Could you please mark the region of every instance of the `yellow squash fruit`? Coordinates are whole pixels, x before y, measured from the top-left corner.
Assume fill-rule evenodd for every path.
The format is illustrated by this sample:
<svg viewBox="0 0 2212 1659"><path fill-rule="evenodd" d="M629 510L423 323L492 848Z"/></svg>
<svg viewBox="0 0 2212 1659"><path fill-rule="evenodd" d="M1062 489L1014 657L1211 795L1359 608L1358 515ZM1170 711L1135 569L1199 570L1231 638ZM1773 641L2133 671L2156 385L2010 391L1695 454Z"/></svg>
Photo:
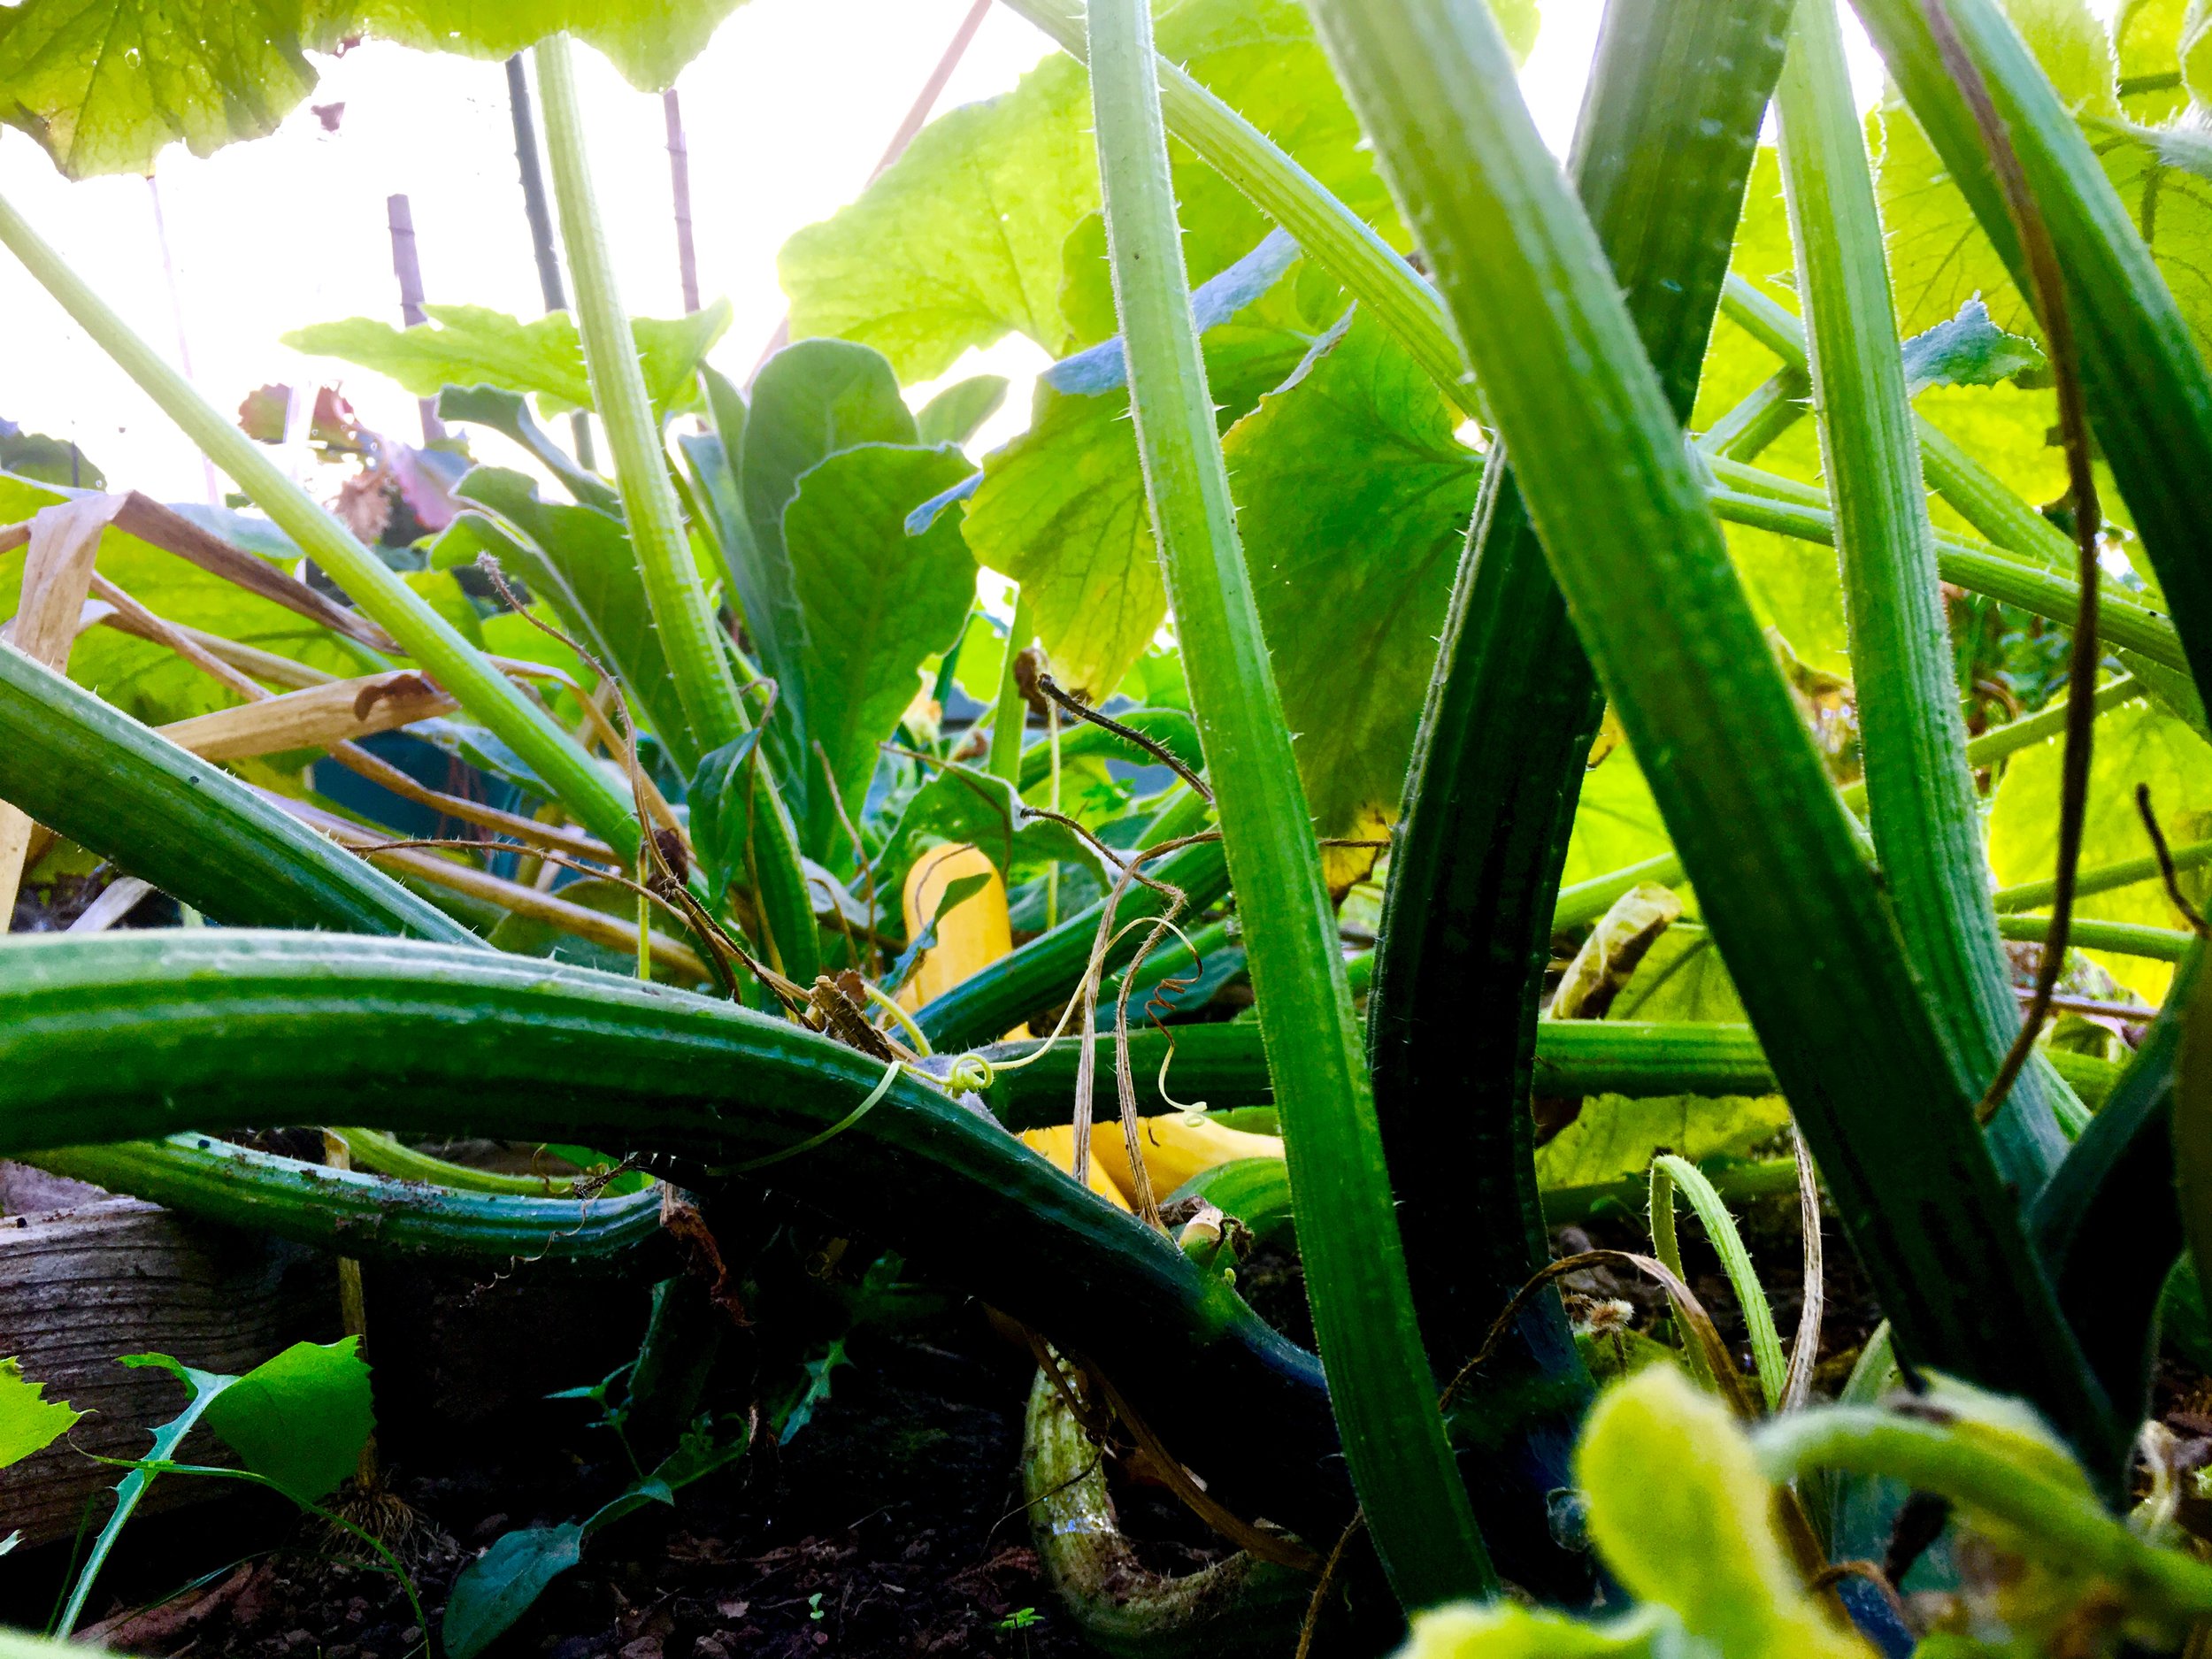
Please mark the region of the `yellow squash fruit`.
<svg viewBox="0 0 2212 1659"><path fill-rule="evenodd" d="M1072 1173L1073 1125L1059 1125L1021 1132L1020 1138L1025 1144L1064 1172ZM1102 1166L1098 1154L1099 1138L1094 1132L1093 1156L1087 1174L1089 1189L1127 1211L1132 1204Z"/></svg>
<svg viewBox="0 0 2212 1659"><path fill-rule="evenodd" d="M947 844L931 849L916 859L907 873L902 895L904 924L910 939L918 935L936 919L936 941L926 952L897 999L903 1007L917 1008L943 994L1012 950L1007 894L1002 879L986 855L972 844ZM938 907L953 883L973 877L982 877L985 885L938 917Z"/></svg>
<svg viewBox="0 0 2212 1659"><path fill-rule="evenodd" d="M1280 1137L1233 1129L1198 1117L1173 1113L1141 1119L1139 1132L1143 1158L1156 1199L1163 1199L1197 1174L1235 1159L1284 1156L1284 1144ZM1123 1130L1118 1121L1110 1120L1094 1129L1094 1164L1102 1164L1125 1193L1133 1197L1135 1187Z"/></svg>

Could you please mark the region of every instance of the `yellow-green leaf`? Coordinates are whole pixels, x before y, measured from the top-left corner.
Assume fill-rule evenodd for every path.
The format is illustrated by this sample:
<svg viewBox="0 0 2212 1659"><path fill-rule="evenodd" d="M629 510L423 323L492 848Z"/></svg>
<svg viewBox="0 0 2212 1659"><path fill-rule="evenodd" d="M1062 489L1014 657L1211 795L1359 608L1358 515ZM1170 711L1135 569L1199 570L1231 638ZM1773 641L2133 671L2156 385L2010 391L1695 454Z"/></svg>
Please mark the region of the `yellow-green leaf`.
<svg viewBox="0 0 2212 1659"><path fill-rule="evenodd" d="M1415 1616L1407 1644L1399 1651L1398 1659L1638 1659L1663 1650L1659 1640L1663 1621L1649 1609L1609 1624L1586 1623L1557 1612L1502 1601L1488 1604L1454 1604Z"/></svg>
<svg viewBox="0 0 2212 1659"><path fill-rule="evenodd" d="M1481 475L1481 459L1454 437L1461 419L1425 373L1377 322L1362 316L1317 346L1294 374L1229 431L1224 445L1256 600L1317 833L1324 837L1374 838L1398 818L1404 774ZM1356 879L1373 857L1340 849L1328 856L1333 882Z"/></svg>
<svg viewBox="0 0 2212 1659"><path fill-rule="evenodd" d="M1632 1596L1674 1609L1690 1635L1713 1644L1726 1659L1867 1659L1870 1650L1855 1636L1837 1627L1801 1587L1770 1521L1774 1494L1747 1439L1724 1403L1671 1366L1651 1366L1601 1396L1590 1416L1576 1458L1577 1475L1588 1500L1588 1532L1611 1571Z"/></svg>
<svg viewBox="0 0 2212 1659"><path fill-rule="evenodd" d="M426 325L403 329L365 317L309 326L282 336L284 343L309 355L336 357L385 374L418 396L434 396L445 387L482 384L539 396L550 413L593 407L577 326L565 312L526 321L488 308L472 305L426 305ZM632 326L647 388L656 411L664 415L695 401L697 369L730 323L729 303L718 301L698 312L678 319L634 319Z"/></svg>
<svg viewBox="0 0 2212 1659"><path fill-rule="evenodd" d="M2144 702L2116 710L2098 721L2080 868L2147 857L2151 849L2132 797L2137 784L2147 784L2162 828L2175 846L2212 836L2212 748L2180 720ZM2049 879L2055 872L2061 744L2053 740L2012 757L2000 783L1990 820L1990 854L1993 871L2001 887ZM2186 926L2154 876L2129 887L2083 896L2077 902L2076 915L2179 929ZM2107 953L2089 953L2120 982L2155 1002L2162 1000L2173 972L2170 964ZM2181 877L2185 890L2200 895L2203 877L2194 871Z"/></svg>
<svg viewBox="0 0 2212 1659"><path fill-rule="evenodd" d="M41 1451L65 1432L83 1415L64 1402L44 1400L44 1384L26 1379L15 1357L0 1361L0 1468L5 1468Z"/></svg>

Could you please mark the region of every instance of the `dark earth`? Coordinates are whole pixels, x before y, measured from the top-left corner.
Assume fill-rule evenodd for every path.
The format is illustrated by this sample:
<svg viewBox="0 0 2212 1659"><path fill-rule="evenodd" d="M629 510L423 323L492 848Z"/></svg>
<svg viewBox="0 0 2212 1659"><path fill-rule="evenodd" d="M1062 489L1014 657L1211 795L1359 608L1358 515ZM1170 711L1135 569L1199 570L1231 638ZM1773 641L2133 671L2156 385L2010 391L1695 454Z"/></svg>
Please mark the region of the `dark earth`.
<svg viewBox="0 0 2212 1659"><path fill-rule="evenodd" d="M960 1654L1044 1659L1086 1650L1040 1573L1017 1483L1021 1419L1034 1364L974 1302L952 1302L896 1329L856 1331L828 1396L787 1446L759 1444L741 1463L603 1532L496 1651L565 1659ZM603 1375L630 1352L644 1315L644 1286L528 1269L516 1276L370 1269L368 1289L385 1478L415 1521L403 1550L434 1620L458 1568L508 1528L572 1518L620 1488L628 1471L588 1406L541 1396ZM421 1642L411 1607L389 1575L347 1563L359 1555L275 1500L247 1493L134 1523L91 1612L110 1647L146 1654L267 1655L271 1659L402 1659ZM1229 1552L1164 1493L1116 1476L1116 1503L1148 1568L1184 1573ZM1788 1331L1795 1313L1794 1206L1775 1202L1744 1217ZM0 1597L0 1619L42 1624L66 1570L65 1545L18 1556ZM1239 1281L1271 1319L1310 1341L1296 1260L1271 1253L1247 1262ZM1843 1368L1874 1317L1830 1240L1830 1348ZM1624 1213L1559 1232L1558 1248L1642 1248L1640 1226ZM1685 1230L1694 1286L1732 1335L1741 1334L1718 1265ZM1575 1293L1629 1300L1647 1329L1658 1306L1645 1286L1601 1271L1576 1278ZM725 1392L710 1403L741 1416L748 1403Z"/></svg>
<svg viewBox="0 0 2212 1659"><path fill-rule="evenodd" d="M718 1659L718 1655L990 1654L1038 1659L1080 1650L1039 1575L1015 1481L1022 1412L1033 1368L970 1306L910 1333L858 1340L829 1397L798 1436L685 1492L674 1512L656 1505L595 1538L581 1566L557 1581L500 1650L565 1659ZM141 1653L287 1655L291 1659L398 1659L420 1643L410 1605L388 1576L343 1564L330 1540L278 1503L254 1494L137 1523L104 1582L102 1617L125 1617L104 1633L109 1645ZM393 1491L414 1510L418 1530L409 1549L419 1593L434 1619L458 1567L510 1527L571 1518L622 1486L607 1435L577 1432L577 1404L516 1405L496 1422L443 1432L428 1419L394 1425L387 1405L380 1440ZM6 1622L42 1624L66 1547L54 1547L12 1563ZM200 1590L134 1619L128 1609L198 1579Z"/></svg>

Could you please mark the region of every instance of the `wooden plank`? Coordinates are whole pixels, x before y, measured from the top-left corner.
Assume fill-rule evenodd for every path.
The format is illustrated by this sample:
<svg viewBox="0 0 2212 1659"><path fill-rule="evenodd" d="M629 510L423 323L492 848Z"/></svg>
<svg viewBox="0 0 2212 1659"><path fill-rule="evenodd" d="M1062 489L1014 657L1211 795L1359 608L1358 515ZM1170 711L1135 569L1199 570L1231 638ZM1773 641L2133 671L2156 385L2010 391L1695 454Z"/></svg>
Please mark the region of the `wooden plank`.
<svg viewBox="0 0 2212 1659"><path fill-rule="evenodd" d="M265 1237L196 1223L148 1204L7 1164L0 1166L0 1356L18 1356L26 1376L47 1383L47 1394L93 1413L54 1447L0 1473L0 1533L20 1527L26 1546L73 1536L88 1503L112 1488L121 1471L93 1462L71 1447L112 1457L143 1455L151 1427L174 1416L184 1397L176 1381L157 1369L130 1369L114 1363L123 1354L162 1351L203 1370L242 1373L298 1340L332 1340L338 1333L334 1274L331 1259ZM147 1505L158 1509L219 1494L228 1483L173 1479L157 1482ZM196 1435L186 1449L195 1460L230 1461L212 1436Z"/></svg>

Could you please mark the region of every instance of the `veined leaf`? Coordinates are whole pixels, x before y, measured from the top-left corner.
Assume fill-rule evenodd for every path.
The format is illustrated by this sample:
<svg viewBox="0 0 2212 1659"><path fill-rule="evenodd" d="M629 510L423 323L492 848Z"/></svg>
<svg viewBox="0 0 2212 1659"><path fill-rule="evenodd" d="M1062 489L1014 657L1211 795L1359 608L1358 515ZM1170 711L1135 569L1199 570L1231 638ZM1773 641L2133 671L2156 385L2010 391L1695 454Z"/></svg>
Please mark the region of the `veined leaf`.
<svg viewBox="0 0 2212 1659"><path fill-rule="evenodd" d="M2082 869L2146 856L2150 851L2132 794L2138 783L2147 785L2163 831L2175 846L2212 835L2212 749L2183 721L2146 702L2115 710L2098 723L2080 863ZM2061 744L2051 741L2023 752L2008 762L1990 816L1989 843L1992 870L2000 885L2048 879L2055 867ZM2079 897L2075 912L2083 917L2173 927L2185 926L2154 878L2127 887ZM2157 1004L2174 975L2171 964L2108 953L2090 953L2115 979ZM2201 878L2193 871L2181 876L2185 891L2194 891Z"/></svg>
<svg viewBox="0 0 2212 1659"><path fill-rule="evenodd" d="M502 1535L456 1578L440 1632L449 1659L472 1659L514 1624L557 1577L580 1563L582 1546L596 1531L651 1502L672 1503L674 1492L736 1460L750 1444L749 1432L719 1445L713 1440L705 1417L685 1432L677 1448L650 1474L638 1479L582 1521L522 1528Z"/></svg>
<svg viewBox="0 0 2212 1659"><path fill-rule="evenodd" d="M1716 1156L1743 1156L1788 1125L1787 1104L1777 1094L1719 1096L1686 1094L1674 1096L1602 1094L1586 1100L1580 1115L1535 1154L1537 1175L1545 1188L1594 1186L1643 1172L1656 1151L1675 1151L1694 1162ZM1742 1023L1747 1016L1709 935L1696 929L1673 928L1658 938L1601 1023L1624 1021L1666 1025L1680 1022ZM1539 1025L1540 1048L1552 1025Z"/></svg>
<svg viewBox="0 0 2212 1659"><path fill-rule="evenodd" d="M352 29L418 48L494 59L506 58L557 32L566 31L602 51L639 90L657 91L672 84L682 68L705 47L715 30L744 0L324 0L355 19Z"/></svg>
<svg viewBox="0 0 2212 1659"><path fill-rule="evenodd" d="M968 844L979 849L1012 887L1015 872L1053 863L1072 863L1097 872L1097 856L1065 826L1046 819L1023 820L1012 787L1004 780L964 766L947 765L913 795L875 865L875 878L879 895L899 894L912 862L934 844Z"/></svg>
<svg viewBox="0 0 2212 1659"><path fill-rule="evenodd" d="M1842 591L1835 557L1830 547L1807 542L1763 529L1732 524L1725 526L1729 551L1760 622L1779 636L1798 664L1816 674L1847 682L1851 672Z"/></svg>
<svg viewBox="0 0 2212 1659"><path fill-rule="evenodd" d="M2200 352L2212 349L2212 136L2185 122L2156 130L2115 120L2086 123L2086 135L2155 261Z"/></svg>
<svg viewBox="0 0 2212 1659"><path fill-rule="evenodd" d="M780 262L796 335L835 334L880 349L909 383L944 373L964 349L1020 332L1056 357L1111 330L1095 328L1104 282L1098 174L1085 70L1057 56L1030 73L1012 94L956 111L932 124L855 204L787 242ZM1301 7L1290 0L1170 0L1158 7L1159 50L1232 102L1341 199L1391 234L1396 220ZM1256 241L1265 223L1210 171L1175 146L1177 188L1203 248L1187 243L1194 278L1209 277ZM1079 326L1064 295L1064 245L1091 219L1078 262L1088 258L1089 329Z"/></svg>
<svg viewBox="0 0 2212 1659"><path fill-rule="evenodd" d="M2181 75L2181 46L2190 6L2187 0L2124 0L2111 20L2111 33L2124 106L2133 119L2145 121L2168 120L2187 106L2191 95L2185 85L2175 85L2170 78ZM2145 84L2163 81L2163 85Z"/></svg>
<svg viewBox="0 0 2212 1659"><path fill-rule="evenodd" d="M423 307L428 325L401 329L366 317L313 325L283 335L283 343L310 355L336 357L387 375L419 397L437 396L445 388L483 385L539 396L549 414L594 407L576 323L564 311L527 321L482 306L432 304ZM634 319L632 327L647 388L656 411L663 416L695 402L698 367L728 326L731 308L724 299L698 312L676 319Z"/></svg>
<svg viewBox="0 0 2212 1659"><path fill-rule="evenodd" d="M1408 760L1451 587L1480 482L1482 461L1453 436L1461 419L1417 364L1371 319L1356 315L1318 344L1300 368L1228 433L1224 444L1256 595L1318 835L1371 839L1397 819ZM1333 886L1354 879L1373 863L1373 854L1338 849L1324 856Z"/></svg>
<svg viewBox="0 0 2212 1659"><path fill-rule="evenodd" d="M373 1426L368 1371L353 1336L326 1346L299 1342L242 1377L203 1371L160 1353L122 1356L119 1364L166 1371L186 1387L189 1397L180 1415L155 1429L144 1462L156 1465L173 1460L189 1432L204 1422L238 1453L242 1464L302 1503L312 1503L352 1472ZM115 1504L77 1578L56 1629L62 1637L72 1633L114 1543L160 1471L134 1467L117 1486ZM236 1402L226 1406L226 1397L234 1389L244 1390Z"/></svg>
<svg viewBox="0 0 2212 1659"><path fill-rule="evenodd" d="M986 459L983 481L967 507L965 535L977 563L1017 579L1062 684L1102 698L1140 659L1164 617L1166 609L1125 390L1066 395L1041 381L1030 431ZM1225 426L1294 371L1312 345L1312 335L1284 322L1240 316L1208 332L1204 338L1210 384Z"/></svg>
<svg viewBox="0 0 2212 1659"><path fill-rule="evenodd" d="M1630 747L1623 741L1591 767L1584 783L1561 880L1563 887L1604 876L1667 852L1671 844L1657 806Z"/></svg>
<svg viewBox="0 0 2212 1659"><path fill-rule="evenodd" d="M427 49L503 58L558 30L570 29L606 53L635 85L657 88L669 84L740 0L626 0L615 4L575 0L26 0L0 11L0 119L31 134L71 178L151 170L157 152L178 140L202 157L232 142L265 136L313 89L319 77L305 51L331 50L349 35L369 33Z"/></svg>
<svg viewBox="0 0 2212 1659"><path fill-rule="evenodd" d="M1015 90L992 101L956 109L923 129L905 153L851 207L792 236L778 258L795 336L835 335L879 349L907 381L929 380L947 370L963 350L1019 332L1057 356L1071 342L1058 306L1062 244L1076 222L1097 205L1096 172L1081 66L1056 56L1028 73Z"/></svg>
<svg viewBox="0 0 2212 1659"><path fill-rule="evenodd" d="M912 445L918 434L889 366L880 354L867 347L826 340L803 342L778 354L761 372L744 424L737 470L741 505L750 531L749 546L738 547L733 574L748 630L770 672L803 714L803 675L809 635L794 588L783 525L785 511L798 494L800 476L839 450L862 444Z"/></svg>
<svg viewBox="0 0 2212 1659"><path fill-rule="evenodd" d="M303 54L308 5L302 0L187 0L187 4L152 4L146 0L33 0L0 12L0 119L29 133L71 178L150 170L157 151L177 140L202 157L232 142L266 135L313 87L318 76Z"/></svg>
<svg viewBox="0 0 2212 1659"><path fill-rule="evenodd" d="M1977 224L1972 211L1901 97L1891 88L1881 106L1878 188L1900 326L1911 335L1952 317L1965 300L1980 295L2000 326L2016 333L2032 332L2033 325L2003 263ZM2109 119L2118 113L2110 43L2103 27L2083 0L2014 0L2001 7L2076 115Z"/></svg>
<svg viewBox="0 0 2212 1659"><path fill-rule="evenodd" d="M804 845L818 859L843 842L835 803L819 780L824 753L849 810L856 818L879 758L878 744L895 733L901 717L918 694L919 664L958 638L973 599L975 575L955 518L942 514L921 534L909 535L904 523L910 510L973 470L956 449L869 444L835 453L804 475L783 520L793 581L810 641L800 679L810 772Z"/></svg>
<svg viewBox="0 0 2212 1659"><path fill-rule="evenodd" d="M569 1522L524 1528L503 1534L457 1577L441 1626L442 1641L451 1659L473 1659L523 1616L557 1577L580 1563L584 1532L580 1523Z"/></svg>

